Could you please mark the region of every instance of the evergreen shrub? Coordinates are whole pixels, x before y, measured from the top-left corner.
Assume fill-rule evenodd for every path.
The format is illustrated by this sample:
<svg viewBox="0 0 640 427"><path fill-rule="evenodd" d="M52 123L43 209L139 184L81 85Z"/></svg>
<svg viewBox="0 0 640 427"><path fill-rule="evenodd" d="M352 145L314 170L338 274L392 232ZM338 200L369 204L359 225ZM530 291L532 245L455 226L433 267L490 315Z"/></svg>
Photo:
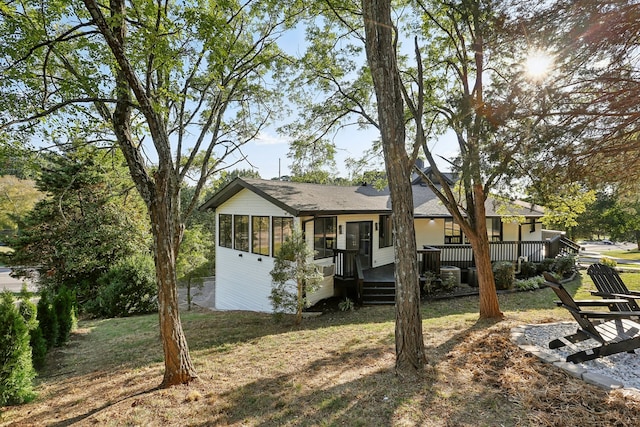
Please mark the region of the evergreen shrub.
<svg viewBox="0 0 640 427"><path fill-rule="evenodd" d="M59 327L57 315L53 307L53 296L50 291L45 289L41 291L39 300L37 306L37 318L43 339L45 340L47 349L54 347L57 344L59 335Z"/></svg>
<svg viewBox="0 0 640 427"><path fill-rule="evenodd" d="M538 273L537 269L537 265L533 262L530 261L522 262L522 263L520 267L520 273L519 275L523 278L528 278L536 276Z"/></svg>
<svg viewBox="0 0 640 427"><path fill-rule="evenodd" d="M562 277L567 275L572 272L575 268L576 260L575 256L571 255L567 255L556 258L553 267L553 271L557 273Z"/></svg>
<svg viewBox="0 0 640 427"><path fill-rule="evenodd" d="M551 258L544 258L543 261L536 265L538 269L537 274L541 274L544 272L550 272L554 271L555 259Z"/></svg>
<svg viewBox="0 0 640 427"><path fill-rule="evenodd" d="M29 331L25 321L19 312L12 295L8 292L4 292L0 297L0 406L11 404L18 404L30 401L35 397L32 381L35 376L35 371L32 364L31 349L29 342Z"/></svg>
<svg viewBox="0 0 640 427"><path fill-rule="evenodd" d="M63 286L57 292L53 299L53 307L58 323L58 333L55 345L60 346L65 343L68 339L76 321L75 310L75 296L71 290Z"/></svg>
<svg viewBox="0 0 640 427"><path fill-rule="evenodd" d="M32 362L34 367L38 369L44 366L45 359L47 351L47 345L45 340L43 337L37 318L37 305L30 300L31 295L23 287L23 292L20 296L20 301L18 309L26 324L29 332L30 343L32 354Z"/></svg>

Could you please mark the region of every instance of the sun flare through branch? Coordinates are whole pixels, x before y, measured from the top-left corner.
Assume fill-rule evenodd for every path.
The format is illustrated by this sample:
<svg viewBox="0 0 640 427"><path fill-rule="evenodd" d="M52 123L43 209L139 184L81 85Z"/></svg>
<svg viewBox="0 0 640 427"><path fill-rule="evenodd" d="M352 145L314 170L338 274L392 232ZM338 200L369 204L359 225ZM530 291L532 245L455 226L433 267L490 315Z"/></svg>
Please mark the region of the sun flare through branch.
<svg viewBox="0 0 640 427"><path fill-rule="evenodd" d="M531 50L528 54L525 60L524 69L527 77L532 80L539 81L545 78L551 70L554 62L554 59L552 55L542 50Z"/></svg>

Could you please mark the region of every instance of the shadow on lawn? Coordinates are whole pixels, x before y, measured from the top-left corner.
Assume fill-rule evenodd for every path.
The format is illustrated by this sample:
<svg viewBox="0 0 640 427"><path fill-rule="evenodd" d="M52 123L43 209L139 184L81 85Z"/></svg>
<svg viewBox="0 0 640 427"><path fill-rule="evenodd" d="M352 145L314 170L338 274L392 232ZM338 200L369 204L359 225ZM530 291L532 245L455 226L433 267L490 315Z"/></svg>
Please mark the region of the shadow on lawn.
<svg viewBox="0 0 640 427"><path fill-rule="evenodd" d="M353 325L393 323L396 319L394 306L372 306L346 312L337 311L324 313L320 316L304 319L301 325L294 325L290 317L277 323L271 315L263 313L235 311L218 311L182 312L182 323L191 351L226 352L235 345L249 342L267 336ZM92 327L82 333L74 333L68 345L54 351L54 364L50 364L41 377L55 376L67 370L67 365L78 374L93 372L98 365L101 369L116 368L137 368L162 361L162 348L155 314L123 319L107 319L88 324ZM421 306L421 318L426 321L446 316L467 315L471 321L478 315L478 296L466 296L447 300L423 302ZM505 312L516 311L555 309L555 295L546 288L533 291L499 295L501 309ZM580 282L576 281L566 287L574 294ZM90 348L84 348L90 340Z"/></svg>
<svg viewBox="0 0 640 427"><path fill-rule="evenodd" d="M371 342L369 346L345 352L338 352L313 360L300 371L261 379L221 395L221 402L210 410L219 412L222 422L241 422L246 418L258 420L259 425L299 424L342 424L357 425L360 419L364 426L377 419L388 425L397 412L406 411L405 402L419 401L421 407L428 407L434 398L435 372L428 371L423 381L398 379L394 374L393 329L390 325L391 334L385 344ZM58 425L69 425L89 418L117 404L155 391L153 382L161 380L162 350L155 319L154 315L134 318L99 321L91 324L92 329L74 334L69 345L53 352L46 372L40 373L42 382L58 383L58 391L73 397L63 407L51 408L51 419L65 415L64 408L69 408L67 420L61 420ZM230 352L236 344L248 343L265 336L326 329L329 335L336 326L384 323L393 323L395 318L394 306L382 307L365 307L352 312L334 312L306 320L298 327L286 322L276 323L270 315L250 312L215 312L183 313L183 326L191 351ZM85 405L82 415L72 409L82 404L82 399L89 399L84 390L74 390L74 381L86 376L94 396L106 395L112 386L104 373L128 369L140 370L137 374L153 376L132 388L127 387L109 398L99 399L89 411ZM423 320L436 319L441 316L466 315L471 319L478 314L478 296L471 296L451 300L424 302L421 307ZM555 309L554 294L545 288L538 291L500 295L500 302L502 311ZM450 337L426 348L431 364L438 363L475 331L491 328L492 323L484 321L471 324L465 321L458 332L449 331ZM452 422L466 420L471 409L463 406L447 417ZM579 280L567 286L574 294L579 286ZM410 415L422 420L424 413ZM323 378L329 370L334 377ZM298 417L311 417L308 423ZM481 401L484 397L478 396L474 401Z"/></svg>
<svg viewBox="0 0 640 427"><path fill-rule="evenodd" d="M142 397L149 395L158 390L158 388L156 387L151 389L128 395L122 396L119 400L111 401L80 415L65 419L59 422L51 424L52 427L63 427L70 426L83 421L89 418L113 407L125 401ZM56 408L55 412L57 416L61 415L59 412L59 408Z"/></svg>
<svg viewBox="0 0 640 427"><path fill-rule="evenodd" d="M426 349L429 359L429 365L420 377L402 378L394 373L394 354L390 353L388 347L367 347L331 355L314 360L295 372L260 379L222 394L211 410L212 419L200 425L223 424L244 424L265 426L290 425L392 425L400 419L419 425L433 418L432 405L440 395L438 382L441 378L437 366L456 346L465 341L472 332L488 328L494 322L478 322L471 327L461 331L436 347ZM447 425L468 425L469 415L495 395L477 392L451 407L447 405Z"/></svg>

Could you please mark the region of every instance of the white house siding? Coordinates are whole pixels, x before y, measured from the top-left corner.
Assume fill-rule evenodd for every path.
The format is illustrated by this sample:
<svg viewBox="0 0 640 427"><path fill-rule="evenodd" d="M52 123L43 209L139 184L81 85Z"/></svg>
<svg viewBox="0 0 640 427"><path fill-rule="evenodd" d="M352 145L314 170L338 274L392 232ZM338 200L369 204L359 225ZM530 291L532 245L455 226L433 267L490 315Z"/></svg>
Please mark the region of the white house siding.
<svg viewBox="0 0 640 427"><path fill-rule="evenodd" d="M265 312L272 312L272 307L268 297L271 291L271 277L269 273L273 268L273 257L216 246L216 283L215 304L217 309L224 310L247 310ZM252 192L245 189L234 196L216 210L216 215L223 214L278 217L293 217L289 213Z"/></svg>
<svg viewBox="0 0 640 427"><path fill-rule="evenodd" d="M372 267L377 267L393 263L394 261L394 255L393 246L384 248L379 248L379 231L375 229L377 224L379 228L380 215L376 214L364 214L360 215L341 215L337 217L338 229L342 226L343 234L338 234L337 243L337 247L342 249L346 248L346 224L349 222L371 222L373 226L372 229L371 243L372 247Z"/></svg>
<svg viewBox="0 0 640 427"><path fill-rule="evenodd" d="M220 310L246 310L272 313L273 309L269 297L272 287L270 272L275 264L272 254L265 256L223 247L216 246L216 276L215 307ZM217 214L281 217L293 217L289 213L252 192L244 189L215 210ZM319 289L307 297L311 305L334 294L333 276L324 278ZM308 242L313 245L313 221L306 224ZM316 262L320 266L332 264L330 258ZM300 219L294 218L294 223L301 227Z"/></svg>
<svg viewBox="0 0 640 427"><path fill-rule="evenodd" d="M531 231L531 224L525 223L521 225L522 229L522 241L543 241L545 240L542 235L542 224L538 222L534 226L534 231Z"/></svg>
<svg viewBox="0 0 640 427"><path fill-rule="evenodd" d="M444 219L439 219L419 218L415 220L415 228L417 247L419 249L423 248L424 245L440 245L444 244Z"/></svg>
<svg viewBox="0 0 640 427"><path fill-rule="evenodd" d="M502 222L502 240L511 242L515 241L519 241L519 222ZM524 228L523 233L524 235Z"/></svg>

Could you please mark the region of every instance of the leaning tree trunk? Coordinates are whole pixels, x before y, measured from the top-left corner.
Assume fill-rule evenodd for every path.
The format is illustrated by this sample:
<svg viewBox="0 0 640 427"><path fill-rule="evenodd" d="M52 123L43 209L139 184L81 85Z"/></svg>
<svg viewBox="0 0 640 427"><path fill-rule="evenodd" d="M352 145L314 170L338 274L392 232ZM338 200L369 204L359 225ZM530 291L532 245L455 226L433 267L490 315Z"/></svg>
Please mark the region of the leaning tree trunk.
<svg viewBox="0 0 640 427"><path fill-rule="evenodd" d="M375 88L378 106L378 116L392 207L392 218L395 240L396 320L395 338L396 348L396 373L401 374L413 374L424 366L425 354L420 311L420 295L413 212L413 199L410 176L411 166L405 147L405 131L404 106L394 44L394 28L391 18L391 6L388 0L362 0L366 39L366 53Z"/></svg>
<svg viewBox="0 0 640 427"><path fill-rule="evenodd" d="M500 310L492 267L490 246L489 244L486 223L486 213L484 203L484 191L481 184L474 184L473 188L475 201L474 206L475 216L476 222L473 237L470 238L475 258L478 276L479 292L479 310L480 318L503 318L503 314Z"/></svg>
<svg viewBox="0 0 640 427"><path fill-rule="evenodd" d="M191 360L186 339L184 335L179 314L177 287L176 261L182 234L182 226L179 220L179 193L176 189L176 185L171 183L171 171L165 172L160 170L155 176L155 199L150 202L149 209L153 231L155 263L158 283L158 298L160 331L164 354L165 372L161 387L165 387L188 383L197 377L196 372Z"/></svg>

